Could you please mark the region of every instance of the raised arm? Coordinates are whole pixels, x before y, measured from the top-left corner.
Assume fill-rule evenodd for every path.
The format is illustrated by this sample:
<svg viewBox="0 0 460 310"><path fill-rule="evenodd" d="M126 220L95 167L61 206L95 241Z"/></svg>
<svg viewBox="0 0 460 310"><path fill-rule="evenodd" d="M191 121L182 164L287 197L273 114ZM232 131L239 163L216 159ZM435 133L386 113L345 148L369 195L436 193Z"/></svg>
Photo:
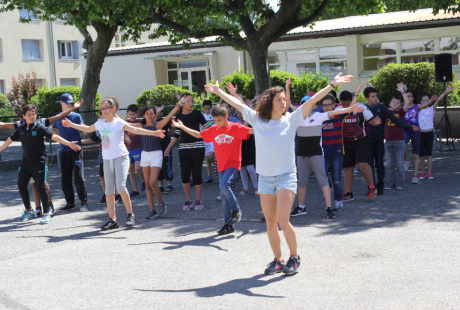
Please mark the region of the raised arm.
<svg viewBox="0 0 460 310"><path fill-rule="evenodd" d="M365 110L364 106L363 106L356 103L347 108L343 108L328 112L329 114L329 118L331 118L337 115L346 114L353 112L356 113L360 113L364 111Z"/></svg>
<svg viewBox="0 0 460 310"><path fill-rule="evenodd" d="M67 146L69 147L75 151L80 151L81 149L81 148L78 144L77 145L78 141L74 141L70 142L55 134L53 134L51 138L54 141Z"/></svg>
<svg viewBox="0 0 460 310"><path fill-rule="evenodd" d="M123 129L134 134L141 135L147 135L154 136L158 137L163 138L165 137L164 132L164 130L156 130L154 131L148 130L141 128L134 127L127 123L123 126Z"/></svg>
<svg viewBox="0 0 460 310"><path fill-rule="evenodd" d="M399 91L402 95L404 100L404 104L403 108L406 113L409 107L408 106L409 100L405 91L405 86L403 82L401 82L397 84L397 91Z"/></svg>
<svg viewBox="0 0 460 310"><path fill-rule="evenodd" d="M355 105L357 103L360 91L364 84L364 82L362 82L355 91L354 94L352 101L351 106Z"/></svg>
<svg viewBox="0 0 460 310"><path fill-rule="evenodd" d="M156 128L157 130L161 129L168 124L168 123L172 118L180 109L181 106L179 102L173 110L171 110L171 111L164 119L160 121L156 124Z"/></svg>
<svg viewBox="0 0 460 310"><path fill-rule="evenodd" d="M164 157L168 157L171 150L173 146L174 146L178 139L177 137L173 137L171 140L171 141L168 146L165 150L164 155Z"/></svg>
<svg viewBox="0 0 460 310"><path fill-rule="evenodd" d="M318 92L311 98L302 104L303 113L303 117L306 118L311 112L312 107L332 90L337 86L343 84L350 83L353 78L354 77L350 75L344 76L343 77L341 72L333 79L332 83Z"/></svg>
<svg viewBox="0 0 460 310"><path fill-rule="evenodd" d="M11 138L8 138L3 144L0 148L0 153L10 145L13 141L12 142Z"/></svg>
<svg viewBox="0 0 460 310"><path fill-rule="evenodd" d="M49 118L49 120L50 124L54 123L54 122L67 116L72 112L82 106L83 100L80 101L77 101L72 108L69 109L56 115Z"/></svg>
<svg viewBox="0 0 460 310"><path fill-rule="evenodd" d="M291 104L290 95L290 90L291 78L290 76L286 82L285 87L285 92L286 104L285 113L287 113Z"/></svg>
<svg viewBox="0 0 460 310"><path fill-rule="evenodd" d="M162 112L164 110L164 106L155 106L155 117L154 121L156 122L157 120L161 118Z"/></svg>
<svg viewBox="0 0 460 310"><path fill-rule="evenodd" d="M62 125L65 127L68 127L76 129L80 131L87 132L89 133L92 132L96 131L94 124L90 126L78 124L73 123L67 119L63 119L62 121Z"/></svg>
<svg viewBox="0 0 460 310"><path fill-rule="evenodd" d="M418 107L419 110L422 110L430 106L434 100L435 100L439 97L437 95L433 95L430 99L429 101L428 101L424 104L419 104Z"/></svg>
<svg viewBox="0 0 460 310"><path fill-rule="evenodd" d="M237 85L233 86L234 85L230 82L228 82L226 86L227 88L227 89L232 96L240 101L244 104L246 104L245 103L238 94L237 91Z"/></svg>
<svg viewBox="0 0 460 310"><path fill-rule="evenodd" d="M172 126L180 129L183 130L192 136L200 139L201 138L200 132L197 131L189 128L183 125L183 123L179 120L176 121L172 120Z"/></svg>
<svg viewBox="0 0 460 310"><path fill-rule="evenodd" d="M242 112L243 103L241 101L226 93L221 89L220 90L218 82L217 80L215 85L211 84L209 84L205 85L205 90L208 92L216 94L222 99L234 107L239 111Z"/></svg>
<svg viewBox="0 0 460 310"><path fill-rule="evenodd" d="M454 89L452 88L454 87L450 86L448 87L447 87L445 91L442 95L438 97L434 105L433 106L434 111L435 111L438 105L444 98L446 96Z"/></svg>

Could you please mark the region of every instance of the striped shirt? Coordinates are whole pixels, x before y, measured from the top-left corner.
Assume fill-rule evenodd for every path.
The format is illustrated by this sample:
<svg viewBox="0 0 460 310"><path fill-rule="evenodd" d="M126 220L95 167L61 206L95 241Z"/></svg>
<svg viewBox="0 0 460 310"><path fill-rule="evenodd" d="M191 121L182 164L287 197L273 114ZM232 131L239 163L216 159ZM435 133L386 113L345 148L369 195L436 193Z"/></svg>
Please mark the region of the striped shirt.
<svg viewBox="0 0 460 310"><path fill-rule="evenodd" d="M176 116L176 120L181 120L183 124L187 127L196 131L200 131L200 125L205 129L210 127L207 121L202 114L202 113L194 109L191 113L185 115L181 112ZM181 131L180 129L176 129L174 137L179 138L179 150L188 149L204 148L204 143L203 139L194 137L190 135L186 132Z"/></svg>
<svg viewBox="0 0 460 310"><path fill-rule="evenodd" d="M346 114L341 114L343 115L339 115L332 119L324 122L322 125L322 143L324 154L324 156L330 156L343 155L343 139L342 135L343 131L343 120Z"/></svg>
<svg viewBox="0 0 460 310"><path fill-rule="evenodd" d="M142 134L143 151L147 152L156 151L160 151L162 150L161 145L161 138L153 136L143 135ZM144 126L143 129L147 130L156 131L156 126Z"/></svg>

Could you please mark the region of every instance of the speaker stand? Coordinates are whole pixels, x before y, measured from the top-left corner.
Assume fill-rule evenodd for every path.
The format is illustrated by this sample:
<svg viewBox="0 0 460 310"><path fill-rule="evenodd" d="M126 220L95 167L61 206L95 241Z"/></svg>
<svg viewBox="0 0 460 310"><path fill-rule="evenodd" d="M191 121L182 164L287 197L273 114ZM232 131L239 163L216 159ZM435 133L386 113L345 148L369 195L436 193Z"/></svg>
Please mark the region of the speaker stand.
<svg viewBox="0 0 460 310"><path fill-rule="evenodd" d="M442 128L441 125L444 120L444 128L445 132L446 142L442 142L442 136L440 142L441 146L439 151L441 152L445 152L456 151L455 146L454 144L455 140L459 141L459 139L456 131L448 114L447 109L447 96L445 96L444 99L444 114L440 120L437 126L436 130ZM445 145L445 149L443 150L441 145ZM446 88L446 84L444 81L444 89Z"/></svg>

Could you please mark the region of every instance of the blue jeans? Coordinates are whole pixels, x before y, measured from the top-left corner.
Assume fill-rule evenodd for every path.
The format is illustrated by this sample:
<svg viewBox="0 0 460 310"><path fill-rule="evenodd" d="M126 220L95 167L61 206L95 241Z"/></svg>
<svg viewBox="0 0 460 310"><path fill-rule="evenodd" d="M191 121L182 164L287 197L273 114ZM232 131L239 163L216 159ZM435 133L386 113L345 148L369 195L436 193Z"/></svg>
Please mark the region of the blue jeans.
<svg viewBox="0 0 460 310"><path fill-rule="evenodd" d="M384 157L385 153L384 138L382 137L371 137L371 154L372 154L370 163L369 163L372 169L373 175L374 184L377 189L384 189L385 168L384 167ZM377 171L377 182L375 182L374 167Z"/></svg>
<svg viewBox="0 0 460 310"><path fill-rule="evenodd" d="M232 225L231 221L232 215L232 211L240 209L236 197L231 189L232 182L237 175L238 174L238 170L234 168L229 168L226 170L218 173L219 177L219 187L222 194L222 203L224 214L224 218L225 224Z"/></svg>
<svg viewBox="0 0 460 310"><path fill-rule="evenodd" d="M403 186L405 178L404 163L404 156L405 144L404 140L386 140L385 145L388 179L388 185L391 187Z"/></svg>
<svg viewBox="0 0 460 310"><path fill-rule="evenodd" d="M333 156L324 156L325 168L326 172L330 164L331 168L331 176L333 184L334 196L334 201L341 201L344 194L344 190L342 180L342 176L343 156L341 155L337 155Z"/></svg>

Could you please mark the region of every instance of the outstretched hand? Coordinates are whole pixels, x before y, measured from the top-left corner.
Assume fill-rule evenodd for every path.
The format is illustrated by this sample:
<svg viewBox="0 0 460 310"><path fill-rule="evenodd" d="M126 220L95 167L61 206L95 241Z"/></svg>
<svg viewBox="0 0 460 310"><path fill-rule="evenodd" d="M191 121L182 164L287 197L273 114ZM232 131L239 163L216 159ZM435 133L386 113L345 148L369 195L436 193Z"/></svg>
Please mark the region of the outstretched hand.
<svg viewBox="0 0 460 310"><path fill-rule="evenodd" d="M163 138L165 137L165 130L156 130L153 132L153 136Z"/></svg>
<svg viewBox="0 0 460 310"><path fill-rule="evenodd" d="M435 94L435 95L432 96L432 100L436 100L440 97L439 96Z"/></svg>
<svg viewBox="0 0 460 310"><path fill-rule="evenodd" d="M83 100L79 100L81 101L77 101L76 104L75 102L73 108L76 109L80 108L82 106L83 102Z"/></svg>
<svg viewBox="0 0 460 310"><path fill-rule="evenodd" d="M175 121L177 120L170 120L172 121L172 125L170 126L174 127L179 128L184 125L183 124L180 120Z"/></svg>
<svg viewBox="0 0 460 310"><path fill-rule="evenodd" d="M332 83L336 86L339 85L349 83L352 81L353 77L354 76L350 75L342 76L342 73L340 73L336 76L335 76Z"/></svg>
<svg viewBox="0 0 460 310"><path fill-rule="evenodd" d="M365 82L362 82L358 87L355 92L355 94L359 94L359 93Z"/></svg>
<svg viewBox="0 0 460 310"><path fill-rule="evenodd" d="M176 93L175 96L179 101L181 99L181 95L178 93Z"/></svg>
<svg viewBox="0 0 460 310"><path fill-rule="evenodd" d="M285 86L285 90L288 90L290 88L291 82L291 77L289 77L286 82Z"/></svg>
<svg viewBox="0 0 460 310"><path fill-rule="evenodd" d="M156 113L159 113L163 111L164 110L164 106L155 106L155 109Z"/></svg>
<svg viewBox="0 0 460 310"><path fill-rule="evenodd" d="M365 110L364 106L359 104L360 103L357 103L351 106L351 108L352 112L356 113L360 113L364 111ZM361 85L363 85L362 83Z"/></svg>
<svg viewBox="0 0 460 310"><path fill-rule="evenodd" d="M63 120L62 118L62 125L65 127L71 127L71 123L68 119L64 118Z"/></svg>
<svg viewBox="0 0 460 310"><path fill-rule="evenodd" d="M233 86L234 85L230 82L226 82L228 83L226 85L227 89L231 95L235 96L237 93L237 85Z"/></svg>
<svg viewBox="0 0 460 310"><path fill-rule="evenodd" d="M453 89L453 87L452 86L448 86L445 91L444 93L446 94L450 93Z"/></svg>
<svg viewBox="0 0 460 310"><path fill-rule="evenodd" d="M403 82L401 82L397 84L397 86L396 90L402 93L403 91L404 93L404 86L405 86Z"/></svg>
<svg viewBox="0 0 460 310"><path fill-rule="evenodd" d="M71 143L70 141L68 146L75 151L80 151L81 149L81 148L78 144L77 145L78 141L72 141Z"/></svg>
<svg viewBox="0 0 460 310"><path fill-rule="evenodd" d="M219 91L219 84L217 80L215 85L213 84L208 84L204 86L206 92L211 92L209 93L217 94Z"/></svg>

